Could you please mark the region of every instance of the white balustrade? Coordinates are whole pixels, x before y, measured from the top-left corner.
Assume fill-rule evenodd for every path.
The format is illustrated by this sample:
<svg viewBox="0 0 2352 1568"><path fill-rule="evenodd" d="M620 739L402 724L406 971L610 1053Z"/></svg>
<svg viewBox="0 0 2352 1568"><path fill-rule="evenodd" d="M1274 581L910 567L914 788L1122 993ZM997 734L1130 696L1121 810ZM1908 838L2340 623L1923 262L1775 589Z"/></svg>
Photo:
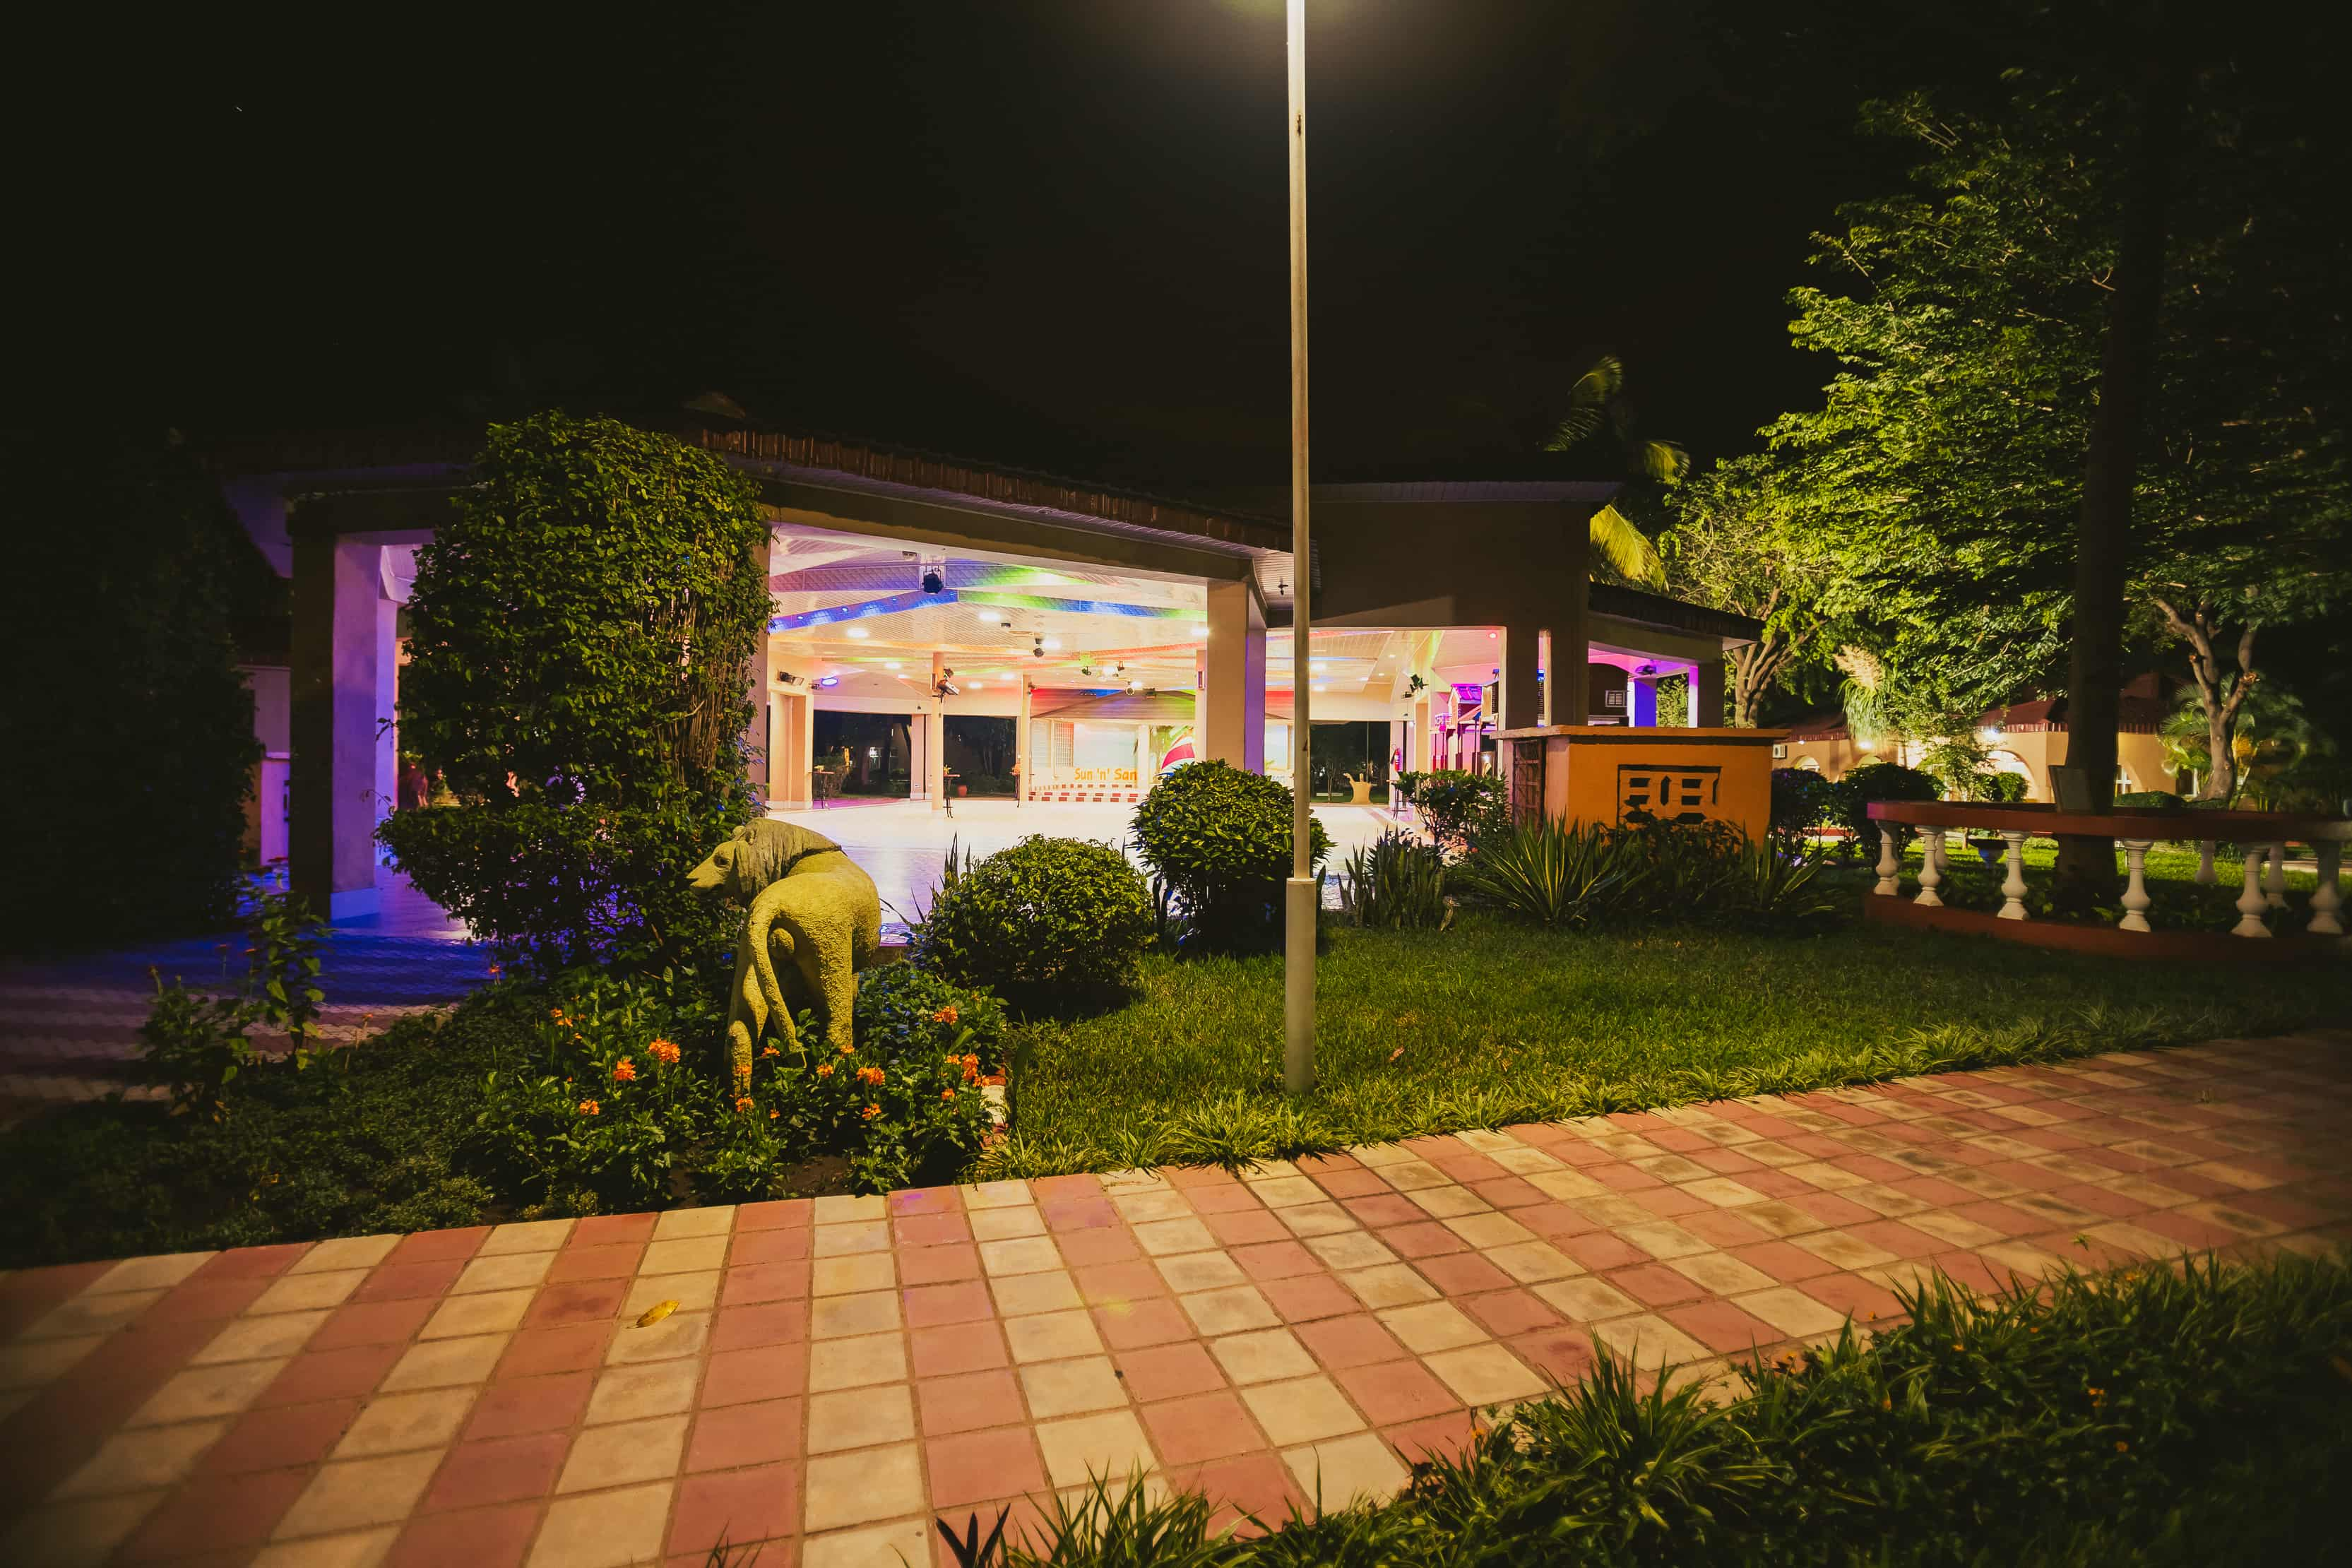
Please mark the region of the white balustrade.
<svg viewBox="0 0 2352 1568"><path fill-rule="evenodd" d="M2311 900L2311 913L2306 931L2313 935L2343 935L2344 930L2340 916L2342 899L2337 881L2342 846L2338 841L2324 841L2315 846L2317 863L2317 885Z"/></svg>
<svg viewBox="0 0 2352 1568"><path fill-rule="evenodd" d="M2263 884L2267 906L2279 910L2286 908L2284 868L2284 843L2275 843L2269 846L2267 851L2267 868Z"/></svg>
<svg viewBox="0 0 2352 1568"><path fill-rule="evenodd" d="M1923 829L1923 856L1919 881L1919 890L1913 902L1921 907L1942 907L1943 901L1937 890L1943 879L1940 850L1943 844L1944 830L1939 828Z"/></svg>
<svg viewBox="0 0 2352 1568"><path fill-rule="evenodd" d="M2120 900L2124 912L2117 923L2122 930L2144 932L2152 931L2146 913L2153 903L2145 883L2145 864L2147 853L2152 847L2153 840L2124 840L2123 844L2127 868L2127 884Z"/></svg>
<svg viewBox="0 0 2352 1568"><path fill-rule="evenodd" d="M2260 846L2247 844L2243 859L2243 885L2242 893L2234 905L2242 916L2231 931L2234 935L2250 938L2267 938L2273 934L2263 918L2268 907L2260 881L2265 856Z"/></svg>
<svg viewBox="0 0 2352 1568"><path fill-rule="evenodd" d="M2200 844L2200 866L2194 879L2199 885L2209 886L2218 885L2218 878L2215 868L2215 841L2206 840Z"/></svg>
<svg viewBox="0 0 2352 1568"><path fill-rule="evenodd" d="M2029 918L2022 900L2027 889L2022 869L2022 849L2029 834L2023 830L2002 830L2000 835L2006 845L2004 858L2007 874L2001 889L2005 901L1997 918L2007 920L2023 921Z"/></svg>
<svg viewBox="0 0 2352 1568"><path fill-rule="evenodd" d="M1876 895L1892 896L1897 893L1899 887L1900 860L1896 849L1897 826L1892 823L1880 823L1879 827L1881 851L1876 868L1878 879L1874 890Z"/></svg>

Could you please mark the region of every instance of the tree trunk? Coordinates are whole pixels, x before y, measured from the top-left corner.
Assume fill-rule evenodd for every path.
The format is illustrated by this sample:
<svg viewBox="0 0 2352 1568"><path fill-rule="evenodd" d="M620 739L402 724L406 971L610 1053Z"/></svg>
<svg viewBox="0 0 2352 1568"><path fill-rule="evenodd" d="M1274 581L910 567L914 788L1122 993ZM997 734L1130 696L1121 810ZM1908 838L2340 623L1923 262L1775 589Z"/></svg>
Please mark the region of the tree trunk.
<svg viewBox="0 0 2352 1568"><path fill-rule="evenodd" d="M2170 179L2186 92L2187 61L2164 33L2166 18L2160 7L2149 18L2161 55L2150 60L2140 100L2139 142L2103 334L2098 401L2087 445L2076 563L2068 684L2068 764L2087 773L2094 811L2103 814L2111 807L2116 765L2121 688L2125 575L2129 552L2131 506L2144 411L2151 381L2163 278ZM2062 837L2058 865L2061 894L2077 900L2113 894L2117 879L2112 837Z"/></svg>
<svg viewBox="0 0 2352 1568"><path fill-rule="evenodd" d="M2215 626L2208 602L2198 602L2188 617L2160 595L2150 597L2171 630L2190 645L2190 672L2198 690L2208 734L2209 764L2198 798L2227 802L2234 794L2238 784L2233 746L2236 718L2260 675L2252 664L2259 622L2250 621L2242 632L2237 651L2237 669L2226 693L2216 651Z"/></svg>

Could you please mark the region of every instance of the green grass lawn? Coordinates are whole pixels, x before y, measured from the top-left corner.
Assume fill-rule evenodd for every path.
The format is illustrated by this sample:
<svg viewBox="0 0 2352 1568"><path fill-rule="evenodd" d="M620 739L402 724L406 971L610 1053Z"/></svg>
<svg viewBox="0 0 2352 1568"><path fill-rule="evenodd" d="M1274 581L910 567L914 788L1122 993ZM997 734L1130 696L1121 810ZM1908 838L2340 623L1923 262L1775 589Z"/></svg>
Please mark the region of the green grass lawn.
<svg viewBox="0 0 2352 1568"><path fill-rule="evenodd" d="M2151 963L2059 953L1983 939L1852 924L1821 936L1783 938L1685 930L1550 932L1469 913L1445 932L1335 931L1318 969L1318 1089L1301 1102L1282 1097L1283 961L1148 959L1139 1001L1105 1017L1031 1026L1034 1060L1021 1083L1015 1134L989 1167L1008 1173L1233 1159L1717 1095L1799 1089L1945 1067L2282 1030L2352 1019L2352 965L2299 968L2291 978L2259 968Z"/></svg>

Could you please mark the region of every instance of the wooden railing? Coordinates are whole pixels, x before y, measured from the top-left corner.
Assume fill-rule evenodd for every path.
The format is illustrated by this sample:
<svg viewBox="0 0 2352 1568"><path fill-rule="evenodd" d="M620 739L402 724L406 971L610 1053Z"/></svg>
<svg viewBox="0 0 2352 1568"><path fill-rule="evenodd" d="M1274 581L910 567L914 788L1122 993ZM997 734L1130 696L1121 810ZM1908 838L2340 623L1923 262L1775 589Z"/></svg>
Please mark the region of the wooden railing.
<svg viewBox="0 0 2352 1568"><path fill-rule="evenodd" d="M2063 813L2050 805L1999 805L1940 802L1886 802L1869 805L1868 816L1874 822L1925 830L1916 907L1938 909L1947 868L1945 832L1954 827L1995 833L2004 841L2001 921L2026 921L2023 846L2029 837L2071 835L2112 838L2123 847L2127 871L2117 930L2150 933L2145 863L2147 851L2159 840L2196 841L2202 847L2198 881L2212 885L2214 847L2220 842L2249 844L2233 936L2272 938L2266 911L2285 909L2284 847L2289 843L2304 843L2315 850L2318 875L2305 933L2323 937L2343 936L2342 896L2337 884L2343 845L2352 839L2352 818L2300 814L2117 808L2106 815ZM1897 896L1902 866L1894 833L1881 832L1875 896Z"/></svg>

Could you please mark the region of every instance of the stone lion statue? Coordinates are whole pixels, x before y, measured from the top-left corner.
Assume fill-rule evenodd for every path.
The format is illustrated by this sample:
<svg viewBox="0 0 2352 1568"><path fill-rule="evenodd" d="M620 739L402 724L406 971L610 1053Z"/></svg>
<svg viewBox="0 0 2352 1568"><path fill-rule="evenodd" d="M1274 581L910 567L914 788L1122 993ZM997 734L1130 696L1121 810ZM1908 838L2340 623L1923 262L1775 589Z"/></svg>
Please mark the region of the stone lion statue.
<svg viewBox="0 0 2352 1568"><path fill-rule="evenodd" d="M875 963L880 945L879 896L875 883L835 842L805 828L763 819L740 828L688 876L689 885L698 890L731 897L750 909L737 948L728 1031L730 1058L739 1071L750 1068L758 1042L772 1030L795 1051L804 1050L792 1023L795 1005L812 1005L831 1045L850 1045L856 973Z"/></svg>

